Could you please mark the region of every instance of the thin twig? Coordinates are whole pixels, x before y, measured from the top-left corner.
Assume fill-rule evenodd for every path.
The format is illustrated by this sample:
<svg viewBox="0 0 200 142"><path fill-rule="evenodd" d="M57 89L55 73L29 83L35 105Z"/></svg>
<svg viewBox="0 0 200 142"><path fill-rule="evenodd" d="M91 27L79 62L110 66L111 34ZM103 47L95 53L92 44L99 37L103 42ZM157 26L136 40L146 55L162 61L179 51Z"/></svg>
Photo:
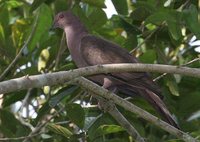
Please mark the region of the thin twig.
<svg viewBox="0 0 200 142"><path fill-rule="evenodd" d="M200 61L200 58L196 58L184 64L180 65L181 66L187 66L195 62Z"/></svg>
<svg viewBox="0 0 200 142"><path fill-rule="evenodd" d="M16 140L14 141L21 140L28 138L32 138L42 134L44 133L42 132L38 133L28 136L25 136L13 138L0 138L0 141L11 141Z"/></svg>
<svg viewBox="0 0 200 142"><path fill-rule="evenodd" d="M137 45L138 46L129 52L132 53L141 47L142 45L146 43L148 39L149 39L157 32L161 29L162 29L162 28L165 24L167 22L162 22L159 26L154 29L144 40L143 42Z"/></svg>
<svg viewBox="0 0 200 142"><path fill-rule="evenodd" d="M52 115L51 117L46 120L44 121L46 122L38 123L34 129L35 130L31 130L33 131L25 138L23 142L28 142L30 138L33 138L31 136L36 134L40 132L42 128L44 128L47 124L49 122L56 116L65 109L63 108L61 109L57 112Z"/></svg>
<svg viewBox="0 0 200 142"><path fill-rule="evenodd" d="M22 105L20 107L19 112L23 113L22 112L24 107L27 106L28 102L28 101L30 98L31 92L30 94L31 90L32 89L28 89L27 93L24 99L23 98ZM19 121L24 125L28 127L32 130L35 128L29 123L24 120L20 114L19 116Z"/></svg>
<svg viewBox="0 0 200 142"><path fill-rule="evenodd" d="M167 75L167 73L163 73L163 74L159 76L152 80L155 81L153 82L157 81Z"/></svg>
<svg viewBox="0 0 200 142"><path fill-rule="evenodd" d="M56 57L55 64L55 69L57 69L58 65L63 54L66 49L65 40L65 36L64 31L60 42L60 46Z"/></svg>
<svg viewBox="0 0 200 142"><path fill-rule="evenodd" d="M184 8L189 4L190 0L186 0L184 4L179 7L180 10L180 8L183 9Z"/></svg>
<svg viewBox="0 0 200 142"><path fill-rule="evenodd" d="M142 43L138 44L138 46L129 52L132 53L138 49L144 44L145 44L148 39L151 38L152 35L156 32L158 32L156 31L160 28L158 27L152 31L144 40Z"/></svg>
<svg viewBox="0 0 200 142"><path fill-rule="evenodd" d="M187 66L195 62L200 61L200 58L196 58L184 64L178 66L181 67ZM153 81L157 81L163 77L167 75L167 73L163 73L163 74L159 76L154 79L153 80Z"/></svg>
<svg viewBox="0 0 200 142"><path fill-rule="evenodd" d="M20 50L15 58L4 71L1 75L0 77L0 81L4 79L4 78L7 74L12 68L21 57L22 54L24 49L27 47L33 36L35 32L35 28L36 29L39 17L39 14L37 14L36 19L31 32L28 38L23 46Z"/></svg>

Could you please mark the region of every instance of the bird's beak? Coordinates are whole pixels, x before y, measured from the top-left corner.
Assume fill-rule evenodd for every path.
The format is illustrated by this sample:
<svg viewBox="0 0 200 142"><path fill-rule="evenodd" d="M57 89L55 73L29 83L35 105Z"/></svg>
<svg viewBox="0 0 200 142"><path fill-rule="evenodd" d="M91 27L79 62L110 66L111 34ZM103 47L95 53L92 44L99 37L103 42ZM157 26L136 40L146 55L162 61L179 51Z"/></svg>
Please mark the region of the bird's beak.
<svg viewBox="0 0 200 142"><path fill-rule="evenodd" d="M57 22L54 21L52 25L49 30L50 31L52 31L59 27L59 24L58 26Z"/></svg>
<svg viewBox="0 0 200 142"><path fill-rule="evenodd" d="M55 29L53 25L49 28L49 31L53 31Z"/></svg>

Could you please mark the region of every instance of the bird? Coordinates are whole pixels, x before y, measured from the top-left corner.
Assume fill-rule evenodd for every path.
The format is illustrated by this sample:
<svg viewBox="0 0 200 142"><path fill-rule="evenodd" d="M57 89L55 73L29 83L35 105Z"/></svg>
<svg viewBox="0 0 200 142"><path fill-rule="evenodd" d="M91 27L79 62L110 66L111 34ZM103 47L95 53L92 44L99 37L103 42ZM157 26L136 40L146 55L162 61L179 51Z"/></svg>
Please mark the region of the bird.
<svg viewBox="0 0 200 142"><path fill-rule="evenodd" d="M71 10L66 10L68 11L63 11L58 13L54 18L52 27L53 29L58 28L63 29L65 33L66 37L67 45L72 58L78 68L86 67L96 65L108 64L121 63L139 63L138 59L127 51L127 50L112 42L101 37L98 37L91 34L89 32L81 21ZM122 72L120 73L116 73L102 74L94 75L87 78L92 81L113 92L117 93L119 92L128 96L140 96L153 106L164 120L171 125L177 128L179 128L177 123L167 108L165 104L162 99L161 90L157 84L153 81L149 73L145 72Z"/></svg>

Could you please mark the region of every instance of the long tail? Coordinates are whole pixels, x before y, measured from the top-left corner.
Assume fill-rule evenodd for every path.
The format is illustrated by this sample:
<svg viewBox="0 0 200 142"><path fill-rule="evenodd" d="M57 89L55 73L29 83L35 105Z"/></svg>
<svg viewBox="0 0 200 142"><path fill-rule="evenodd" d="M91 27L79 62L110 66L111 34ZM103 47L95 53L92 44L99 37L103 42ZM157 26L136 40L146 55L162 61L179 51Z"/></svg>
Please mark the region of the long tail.
<svg viewBox="0 0 200 142"><path fill-rule="evenodd" d="M154 93L153 92L146 89L143 91L141 91L140 95L146 99L160 114L165 120L167 122L171 125L179 129L180 129L176 122L169 111L168 110L166 106L162 100Z"/></svg>
<svg viewBox="0 0 200 142"><path fill-rule="evenodd" d="M153 92L149 90L142 87L135 86L131 84L130 86L130 84L126 84L126 86L122 86L117 88L121 91L121 92L126 94L130 96L133 96L134 94L139 95L149 102L158 112L165 121L171 125L179 129L180 129L178 125L174 119L164 103L160 98L160 97Z"/></svg>
<svg viewBox="0 0 200 142"><path fill-rule="evenodd" d="M180 129L178 125L174 119L164 103L159 96L152 91L148 89L144 88L146 87L136 86L134 85L121 80L115 78L115 81L118 82L119 85L117 87L118 91L123 93L129 96L133 96L132 97L135 95L137 96L139 95L149 102L158 112L163 118L166 122L175 127L179 129Z"/></svg>

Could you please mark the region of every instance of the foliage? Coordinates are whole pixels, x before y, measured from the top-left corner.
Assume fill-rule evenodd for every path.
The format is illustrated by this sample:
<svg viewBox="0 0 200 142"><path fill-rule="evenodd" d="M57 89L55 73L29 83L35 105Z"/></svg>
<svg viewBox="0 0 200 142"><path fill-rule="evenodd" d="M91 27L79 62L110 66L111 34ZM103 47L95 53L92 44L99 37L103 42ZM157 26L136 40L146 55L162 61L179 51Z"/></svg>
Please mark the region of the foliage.
<svg viewBox="0 0 200 142"><path fill-rule="evenodd" d="M125 48L140 59L143 63L160 63L181 66L194 59L199 57L199 53L195 50L196 46L191 46L195 41L194 36L200 40L199 5L197 0L190 1L178 0L136 0L136 2L129 0L111 0L118 14L108 18L102 8L105 8L105 0L34 0L32 4L25 0L20 1L16 0L0 0L0 73L3 73L22 49L20 58L13 64L11 69L5 75L1 77L1 81L23 76L71 69L76 68L68 52L62 30L50 31L53 17L58 12L71 7L74 13L79 16L90 32L98 36L101 36L118 44ZM55 142L68 141L72 142L80 140L85 140L95 142L100 142L104 141L109 142L123 142L132 141L126 131L109 115L99 110L95 99L91 98L90 94L77 86L64 85L64 86L57 85L52 87L46 86L42 88L32 89L1 95L0 102L3 102L0 106L0 137L18 137L28 135L31 131L30 125L35 127L39 123L45 121L52 115L57 112L58 114L54 116L45 128L41 130L42 134L32 138L36 142L54 141ZM195 137L200 136L200 131L199 127L200 121L200 94L199 79L177 75L166 75L157 80L162 89L165 102L170 110L175 116L182 130L189 133ZM179 142L176 138L147 122L128 112L120 108L127 119L132 123L142 136L153 142L168 141ZM132 101L138 105L156 115L155 111L143 100L137 98ZM200 68L200 62L195 62L187 66ZM152 74L155 78L161 74ZM25 120L29 125L25 125Z"/></svg>

